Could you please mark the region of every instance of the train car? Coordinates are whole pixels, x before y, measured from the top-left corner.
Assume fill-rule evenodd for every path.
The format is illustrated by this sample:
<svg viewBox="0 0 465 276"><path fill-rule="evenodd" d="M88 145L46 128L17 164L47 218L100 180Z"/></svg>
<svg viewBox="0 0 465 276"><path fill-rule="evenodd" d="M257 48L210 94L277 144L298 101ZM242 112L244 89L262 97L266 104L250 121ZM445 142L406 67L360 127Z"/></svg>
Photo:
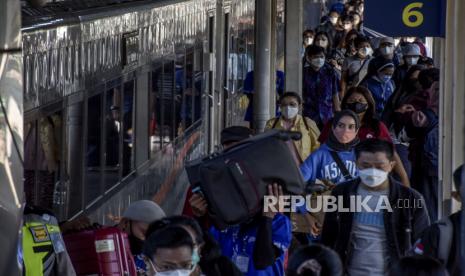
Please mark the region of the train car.
<svg viewBox="0 0 465 276"><path fill-rule="evenodd" d="M40 8L22 6L22 32L24 75L24 173L27 202L54 210L62 221L84 214L101 223L107 223L132 201L143 198L151 198L157 202L169 213L179 213L184 202L184 196L189 184L183 169L185 161L199 157L214 150L218 142L218 134L223 127L242 122L245 104L241 93L245 75L253 68L254 34L254 1L248 0L227 1L221 4L211 0L189 1L133 1L127 4L116 1L69 1L50 3ZM283 56L284 47L283 20L279 21L277 59ZM278 15L283 15L284 1L280 2Z"/></svg>

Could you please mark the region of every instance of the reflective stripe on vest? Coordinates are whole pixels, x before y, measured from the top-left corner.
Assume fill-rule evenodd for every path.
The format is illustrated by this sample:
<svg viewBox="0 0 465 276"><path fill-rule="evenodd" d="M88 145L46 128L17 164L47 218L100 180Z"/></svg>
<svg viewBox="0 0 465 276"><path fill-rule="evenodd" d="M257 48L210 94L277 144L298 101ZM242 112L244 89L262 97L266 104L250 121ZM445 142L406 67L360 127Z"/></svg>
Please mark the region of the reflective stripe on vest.
<svg viewBox="0 0 465 276"><path fill-rule="evenodd" d="M49 271L54 262L55 253L51 237L51 234L60 233L60 229L57 225L53 225L36 222L28 222L22 227L23 235L23 255L25 271L25 276L43 276L45 271Z"/></svg>

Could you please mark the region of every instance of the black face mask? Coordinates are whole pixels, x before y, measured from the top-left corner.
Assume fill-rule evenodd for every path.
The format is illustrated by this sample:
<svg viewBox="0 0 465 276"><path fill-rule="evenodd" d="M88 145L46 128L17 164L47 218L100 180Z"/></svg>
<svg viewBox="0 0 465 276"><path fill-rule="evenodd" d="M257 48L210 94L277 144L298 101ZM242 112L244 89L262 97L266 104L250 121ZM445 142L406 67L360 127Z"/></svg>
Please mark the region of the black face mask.
<svg viewBox="0 0 465 276"><path fill-rule="evenodd" d="M355 103L348 103L346 104L346 108L351 110L355 112L356 114L360 114L364 112L368 109L368 104L357 102L353 102Z"/></svg>

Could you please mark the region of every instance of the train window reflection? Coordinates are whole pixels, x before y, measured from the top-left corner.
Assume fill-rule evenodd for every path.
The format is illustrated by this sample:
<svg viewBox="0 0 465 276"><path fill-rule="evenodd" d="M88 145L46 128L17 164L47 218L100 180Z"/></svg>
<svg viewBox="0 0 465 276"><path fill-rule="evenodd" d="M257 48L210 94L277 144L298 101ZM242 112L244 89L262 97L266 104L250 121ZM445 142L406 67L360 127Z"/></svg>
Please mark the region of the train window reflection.
<svg viewBox="0 0 465 276"><path fill-rule="evenodd" d="M133 128L134 124L134 100L135 80L130 81L125 83L124 88L122 111L123 127L123 177L128 175L134 168L134 150L135 146L134 141L134 133L135 133Z"/></svg>
<svg viewBox="0 0 465 276"><path fill-rule="evenodd" d="M50 210L54 208L54 194L55 188L60 182L60 170L62 146L62 113L58 112L25 124L24 135L24 170L26 201L27 203L37 205ZM57 198L55 203L60 204L62 199Z"/></svg>
<svg viewBox="0 0 465 276"><path fill-rule="evenodd" d="M111 88L106 91L105 116L105 165L104 176L105 188L108 189L117 183L119 179L119 171L120 167L119 154L120 150L119 147L120 143L121 123L120 115L121 111L121 94L119 88Z"/></svg>
<svg viewBox="0 0 465 276"><path fill-rule="evenodd" d="M162 145L163 129L163 102L166 101L170 104L171 97L171 93L166 100L163 97L163 68L160 64L151 74L151 80L152 84L150 93L149 98L149 119L150 153L150 158L153 158L157 150L161 149Z"/></svg>
<svg viewBox="0 0 465 276"><path fill-rule="evenodd" d="M101 181L102 177L101 172L101 150L102 128L102 94L99 94L88 99L87 124L87 145L85 159L86 157L86 169L87 167L86 176L86 203L89 203L97 198L101 193Z"/></svg>

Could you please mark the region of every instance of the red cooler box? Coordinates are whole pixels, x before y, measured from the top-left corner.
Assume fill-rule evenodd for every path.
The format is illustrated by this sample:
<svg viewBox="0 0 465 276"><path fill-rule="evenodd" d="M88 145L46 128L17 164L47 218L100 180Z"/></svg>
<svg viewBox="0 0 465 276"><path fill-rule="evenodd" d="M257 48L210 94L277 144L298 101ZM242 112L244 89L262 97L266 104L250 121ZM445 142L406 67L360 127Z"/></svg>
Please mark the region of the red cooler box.
<svg viewBox="0 0 465 276"><path fill-rule="evenodd" d="M76 272L78 275L121 276L131 276L136 275L136 269L126 233L123 232L117 228L112 227L64 235L64 240L70 257Z"/></svg>

